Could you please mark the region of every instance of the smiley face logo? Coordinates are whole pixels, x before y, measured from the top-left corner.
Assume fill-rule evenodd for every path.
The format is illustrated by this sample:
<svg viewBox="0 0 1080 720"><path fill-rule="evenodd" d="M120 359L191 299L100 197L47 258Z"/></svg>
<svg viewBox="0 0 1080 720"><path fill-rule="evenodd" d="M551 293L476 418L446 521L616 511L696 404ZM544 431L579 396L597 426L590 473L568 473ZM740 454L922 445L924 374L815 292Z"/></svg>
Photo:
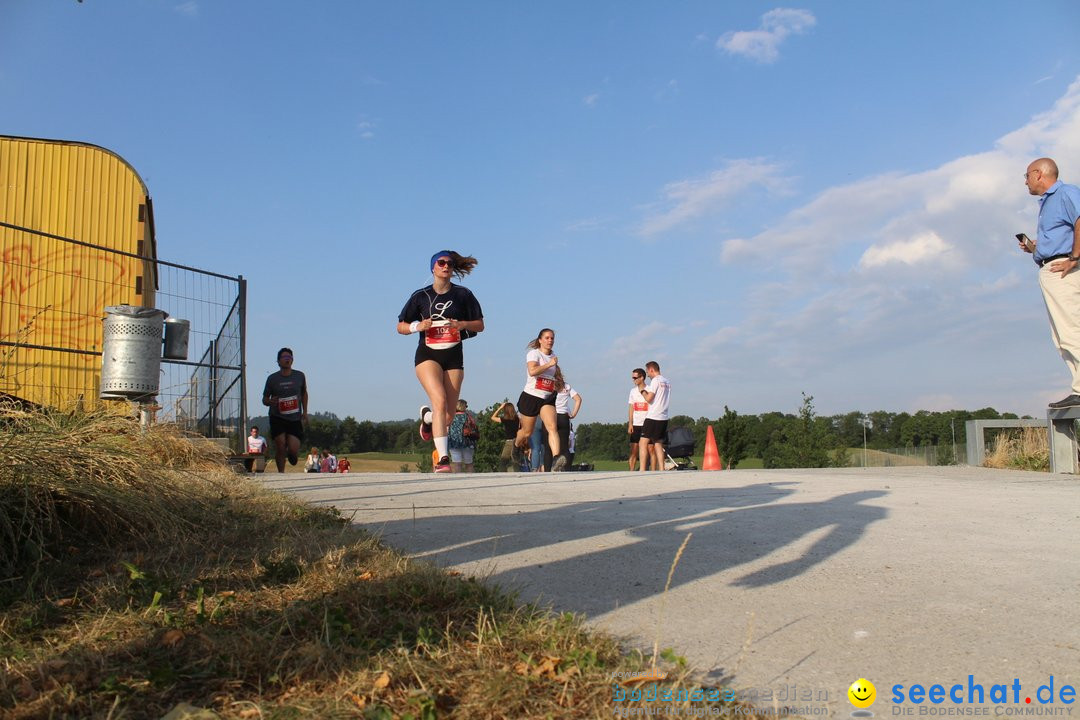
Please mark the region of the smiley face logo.
<svg viewBox="0 0 1080 720"><path fill-rule="evenodd" d="M848 690L848 698L852 705L862 709L867 708L873 704L876 698L876 688L872 683L864 678L860 678L851 685Z"/></svg>

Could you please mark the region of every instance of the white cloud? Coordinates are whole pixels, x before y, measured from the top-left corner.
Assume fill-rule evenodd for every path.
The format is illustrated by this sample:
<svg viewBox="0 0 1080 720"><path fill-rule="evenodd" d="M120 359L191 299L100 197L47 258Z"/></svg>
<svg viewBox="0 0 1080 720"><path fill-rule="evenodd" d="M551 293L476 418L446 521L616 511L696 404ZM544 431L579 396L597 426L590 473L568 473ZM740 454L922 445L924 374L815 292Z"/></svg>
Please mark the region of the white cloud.
<svg viewBox="0 0 1080 720"><path fill-rule="evenodd" d="M731 326L727 326L716 329L699 339L696 345L698 352L708 357L714 357L728 349L736 346L743 335L739 328Z"/></svg>
<svg viewBox="0 0 1080 720"><path fill-rule="evenodd" d="M883 248L911 240L924 232L932 232L963 252L973 252L990 241L993 247L1001 246L1023 227L1033 207L1014 168L1026 165L1033 148L1027 146L1021 151L998 150L953 160L935 169L914 173L875 176L825 190L818 197L775 222L773 226L753 238L732 238L723 242L721 256L726 263L765 258L766 254L778 254L801 266L836 257L838 248L857 249L860 258L871 247Z"/></svg>
<svg viewBox="0 0 1080 720"><path fill-rule="evenodd" d="M197 17L199 13L199 3L195 0L188 0L173 7L177 13L190 17Z"/></svg>
<svg viewBox="0 0 1080 720"><path fill-rule="evenodd" d="M582 232L600 229L610 222L610 219L601 217L590 217L574 221L565 226L564 230L568 232Z"/></svg>
<svg viewBox="0 0 1080 720"><path fill-rule="evenodd" d="M1037 207L1020 178L1030 159L1044 155L1056 158L1061 168L1076 168L1074 175L1080 179L1080 78L1049 111L1034 116L1028 124L1000 138L989 151L950 160L936 168L914 173L895 173L873 176L822 191L816 198L775 221L769 228L754 236L730 238L721 244L721 259L727 263L759 261L779 256L787 266L800 269L799 277L805 277L804 268L834 267L843 250L861 259L870 247L886 248L928 231L949 240L949 246L983 269L1003 252L1015 252L1014 232L1032 232Z"/></svg>
<svg viewBox="0 0 1080 720"><path fill-rule="evenodd" d="M936 233L929 231L917 235L909 239L883 244L876 244L867 249L859 263L860 268L867 269L895 262L911 265L915 265L925 262L941 262L946 255L951 254L954 249Z"/></svg>
<svg viewBox="0 0 1080 720"><path fill-rule="evenodd" d="M375 134L376 122L362 118L357 124L356 128L359 133L361 138L368 140L374 138Z"/></svg>
<svg viewBox="0 0 1080 720"><path fill-rule="evenodd" d="M655 212L643 222L638 233L647 237L662 233L686 222L717 211L740 195L756 187L780 194L787 192L790 181L780 175L781 166L758 158L730 160L724 168L716 170L701 178L676 181L665 186L663 192L668 208Z"/></svg>
<svg viewBox="0 0 1080 720"><path fill-rule="evenodd" d="M600 95L597 93L593 93L583 97L582 102L585 106L590 107L595 107L599 99Z"/></svg>
<svg viewBox="0 0 1080 720"><path fill-rule="evenodd" d="M743 409L781 408L802 389L818 397L820 412L858 408L862 396L875 406L907 410L991 406L1021 412L1037 412L1041 403L1060 396L1067 374L1051 344L1031 260L1017 249L1014 232L1033 234L1038 205L1023 185L1021 172L1034 157L1052 156L1062 168L1064 182L1080 181L1080 78L1051 108L979 153L951 159L925 171L872 176L825 190L755 234L728 238L721 243L721 262L746 290L725 302L721 330L701 336L687 352L699 385L718 388L713 404Z"/></svg>
<svg viewBox="0 0 1080 720"><path fill-rule="evenodd" d="M668 334L682 332L677 328L658 321L652 321L638 329L630 335L617 338L611 343L609 354L618 360L637 359L646 353L655 353L664 347Z"/></svg>
<svg viewBox="0 0 1080 720"><path fill-rule="evenodd" d="M1023 279L1017 271L1011 271L996 278L989 278L984 281L966 288L963 293L966 300L976 302L983 298L995 296L1022 286Z"/></svg>
<svg viewBox="0 0 1080 720"><path fill-rule="evenodd" d="M805 33L816 25L816 18L810 11L799 9L777 8L762 15L760 29L748 31L735 31L726 33L718 39L716 44L718 48L730 54L743 56L762 63L773 63L779 58L779 46L791 35L800 35Z"/></svg>

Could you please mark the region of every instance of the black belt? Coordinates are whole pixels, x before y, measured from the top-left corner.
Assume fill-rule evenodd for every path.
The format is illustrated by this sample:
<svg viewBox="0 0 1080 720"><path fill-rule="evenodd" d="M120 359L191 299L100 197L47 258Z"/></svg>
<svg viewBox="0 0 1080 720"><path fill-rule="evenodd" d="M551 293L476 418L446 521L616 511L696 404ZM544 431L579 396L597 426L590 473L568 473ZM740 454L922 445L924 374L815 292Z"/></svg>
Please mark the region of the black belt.
<svg viewBox="0 0 1080 720"><path fill-rule="evenodd" d="M1040 268L1044 266L1045 264L1054 260L1066 258L1070 257L1070 255L1066 253L1067 254L1060 254L1056 255L1040 260L1035 261Z"/></svg>

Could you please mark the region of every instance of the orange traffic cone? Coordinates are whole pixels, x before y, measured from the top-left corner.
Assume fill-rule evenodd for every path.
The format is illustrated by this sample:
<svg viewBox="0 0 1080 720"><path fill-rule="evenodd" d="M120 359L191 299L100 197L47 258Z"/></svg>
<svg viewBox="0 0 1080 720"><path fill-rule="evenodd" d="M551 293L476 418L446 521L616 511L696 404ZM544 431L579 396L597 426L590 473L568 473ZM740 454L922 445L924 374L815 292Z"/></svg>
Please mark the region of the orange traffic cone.
<svg viewBox="0 0 1080 720"><path fill-rule="evenodd" d="M712 426L708 426L702 470L707 471L723 470L723 467L716 443Z"/></svg>

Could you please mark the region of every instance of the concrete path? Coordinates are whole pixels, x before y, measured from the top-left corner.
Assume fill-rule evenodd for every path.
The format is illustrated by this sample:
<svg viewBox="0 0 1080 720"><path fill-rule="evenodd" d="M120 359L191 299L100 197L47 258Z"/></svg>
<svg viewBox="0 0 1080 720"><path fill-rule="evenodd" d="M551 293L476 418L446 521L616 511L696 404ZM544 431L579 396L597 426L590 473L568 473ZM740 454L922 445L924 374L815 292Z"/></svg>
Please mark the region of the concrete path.
<svg viewBox="0 0 1080 720"><path fill-rule="evenodd" d="M1021 682L1020 713L1038 708L1034 693L1053 676L1056 695L1065 683L1080 690L1080 479L1070 476L964 468L882 468L868 469L638 473L485 474L463 475L376 474L262 476L265 485L318 504L332 505L397 548L520 591L520 597L587 614L591 623L650 651L656 636L716 682L730 683L759 706L791 706L809 715L850 714L846 688L859 677L877 686L876 716L963 707L949 701L937 706L890 703L893 686L963 684L965 697L969 674L990 693L992 685ZM1079 703L1038 706L1048 714L1080 716ZM674 556L692 532L665 598L662 592ZM1005 715L1003 707L987 706L990 715Z"/></svg>

